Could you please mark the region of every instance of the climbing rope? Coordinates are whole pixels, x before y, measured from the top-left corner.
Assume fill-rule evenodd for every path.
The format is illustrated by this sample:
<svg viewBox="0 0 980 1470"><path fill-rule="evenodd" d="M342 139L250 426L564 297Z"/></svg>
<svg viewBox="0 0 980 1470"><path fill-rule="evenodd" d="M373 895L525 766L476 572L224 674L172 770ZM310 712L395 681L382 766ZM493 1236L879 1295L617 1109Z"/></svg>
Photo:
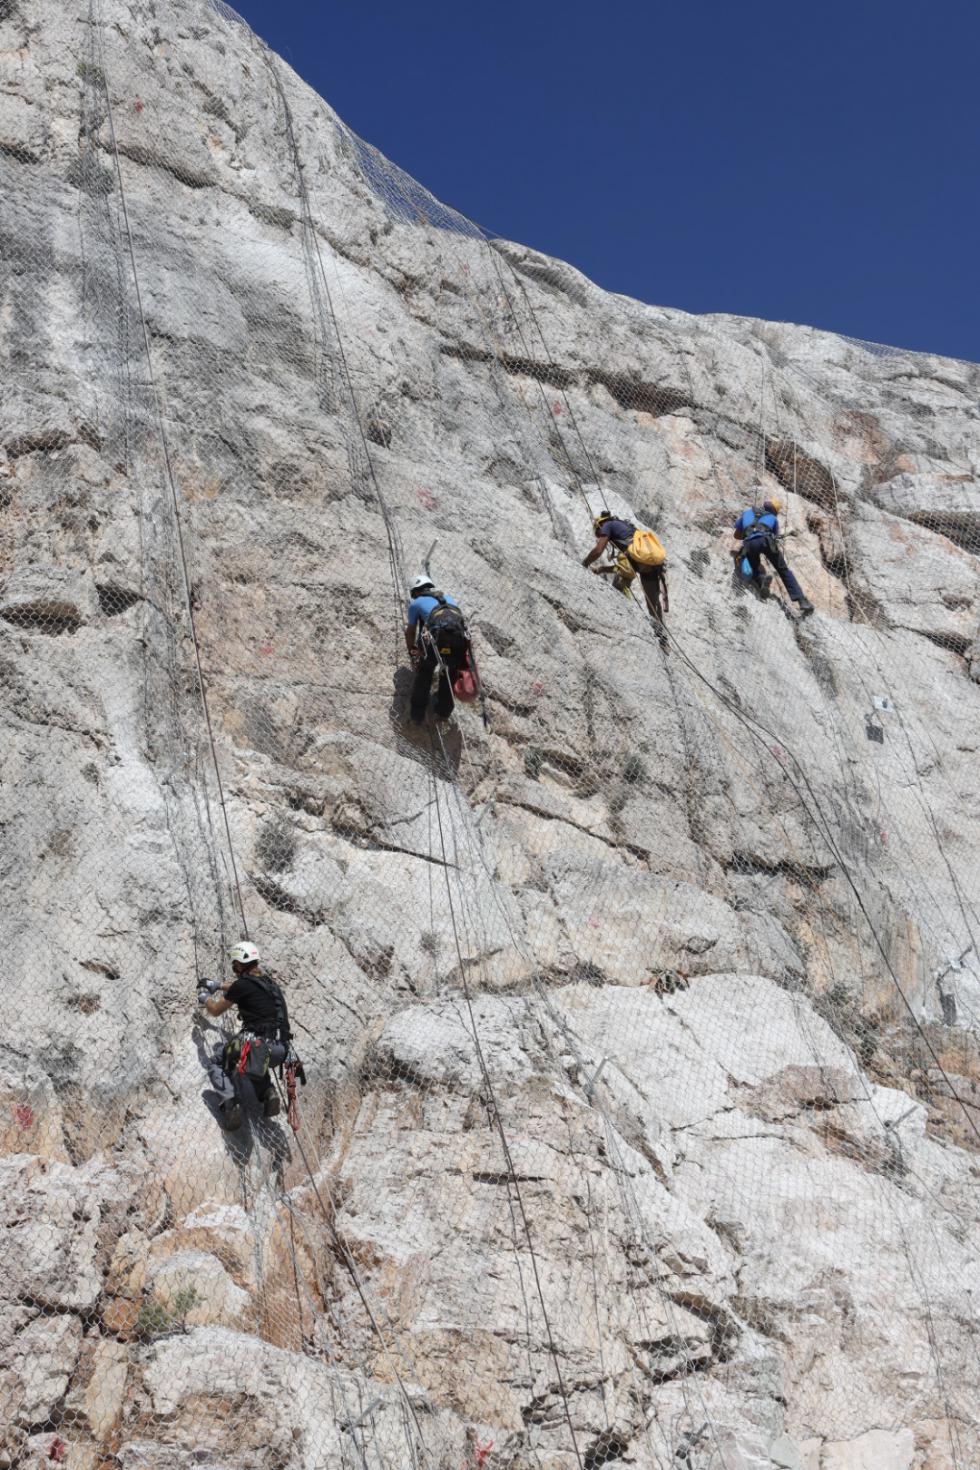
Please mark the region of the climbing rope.
<svg viewBox="0 0 980 1470"><path fill-rule="evenodd" d="M103 40L104 25L102 0L96 0L98 11L99 56L113 158L145 354L148 377L160 441L166 480L170 496L188 629L193 647L199 696L222 817L234 889L244 937L249 937L243 897L234 852L230 824L211 717L194 612L179 495L160 394L157 382L134 244L118 143Z"/></svg>

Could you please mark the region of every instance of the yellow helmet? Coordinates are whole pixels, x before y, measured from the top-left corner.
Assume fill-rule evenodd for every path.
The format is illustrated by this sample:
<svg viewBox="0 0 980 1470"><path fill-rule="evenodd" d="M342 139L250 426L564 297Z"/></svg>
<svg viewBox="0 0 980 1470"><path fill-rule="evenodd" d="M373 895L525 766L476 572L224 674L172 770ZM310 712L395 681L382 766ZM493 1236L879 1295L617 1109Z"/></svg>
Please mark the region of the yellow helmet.
<svg viewBox="0 0 980 1470"><path fill-rule="evenodd" d="M600 535L602 525L607 521L614 518L608 510L602 510L595 518L593 524L594 531L596 535Z"/></svg>
<svg viewBox="0 0 980 1470"><path fill-rule="evenodd" d="M782 508L782 503L778 497L769 495L764 502L764 507L770 510L773 514L778 514Z"/></svg>

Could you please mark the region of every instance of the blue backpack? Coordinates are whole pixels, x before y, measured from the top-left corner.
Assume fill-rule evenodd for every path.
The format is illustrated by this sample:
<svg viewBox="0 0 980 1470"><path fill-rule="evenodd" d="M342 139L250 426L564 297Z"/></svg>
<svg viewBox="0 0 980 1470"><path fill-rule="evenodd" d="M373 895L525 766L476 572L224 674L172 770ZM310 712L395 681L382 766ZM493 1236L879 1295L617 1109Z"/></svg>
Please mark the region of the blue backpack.
<svg viewBox="0 0 980 1470"><path fill-rule="evenodd" d="M778 517L773 513L753 506L743 511L736 523L735 530L736 539L749 540L759 538L774 539L778 534Z"/></svg>

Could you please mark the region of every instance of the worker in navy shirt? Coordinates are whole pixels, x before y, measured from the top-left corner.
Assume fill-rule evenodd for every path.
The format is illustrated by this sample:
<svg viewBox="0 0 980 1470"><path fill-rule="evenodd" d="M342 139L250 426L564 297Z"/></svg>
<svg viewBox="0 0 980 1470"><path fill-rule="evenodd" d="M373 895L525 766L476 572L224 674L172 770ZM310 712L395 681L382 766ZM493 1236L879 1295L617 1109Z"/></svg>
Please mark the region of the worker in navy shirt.
<svg viewBox="0 0 980 1470"><path fill-rule="evenodd" d="M743 510L734 527L735 538L741 543L739 564L742 577L757 586L763 596L767 596L772 577L762 570L761 561L763 555L780 577L789 596L804 616L814 611L813 605L806 597L797 579L787 563L779 542L778 514L782 503L774 496L764 501L761 507L750 507Z"/></svg>
<svg viewBox="0 0 980 1470"><path fill-rule="evenodd" d="M433 674L439 669L439 680L435 709L436 717L444 719L452 714L454 706L452 680L467 664L469 641L463 616L455 599L437 590L428 575L421 575L411 583L405 634L406 644L416 672L410 699L410 719L417 725L424 723L430 695Z"/></svg>
<svg viewBox="0 0 980 1470"><path fill-rule="evenodd" d="M634 574L639 576L649 613L661 625L669 609L665 559L658 566L638 561L630 554L637 534L650 536L650 533L642 532L631 522L612 516L609 511L603 510L594 519L593 527L596 543L583 560L583 567L590 568L610 545L627 560ZM616 574L615 564L593 568L597 574ZM663 559L662 547L660 553Z"/></svg>

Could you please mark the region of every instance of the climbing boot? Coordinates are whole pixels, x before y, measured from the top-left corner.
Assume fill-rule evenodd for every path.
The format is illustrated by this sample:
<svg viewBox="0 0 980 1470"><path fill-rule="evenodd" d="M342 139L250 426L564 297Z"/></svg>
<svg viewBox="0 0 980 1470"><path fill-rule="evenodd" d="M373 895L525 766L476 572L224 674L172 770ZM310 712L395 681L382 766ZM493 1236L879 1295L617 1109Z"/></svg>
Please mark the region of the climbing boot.
<svg viewBox="0 0 980 1470"><path fill-rule="evenodd" d="M274 1090L270 1090L265 1099L263 1105L263 1110L265 1118L270 1119L279 1115L281 1110L280 1098Z"/></svg>
<svg viewBox="0 0 980 1470"><path fill-rule="evenodd" d="M801 617L804 617L814 612L814 606L806 597L802 597L797 601L797 606Z"/></svg>
<svg viewBox="0 0 980 1470"><path fill-rule="evenodd" d="M234 1131L240 1128L242 1124L242 1113L240 1105L237 1100L229 1100L221 1105L222 1119L222 1127L227 1131Z"/></svg>
<svg viewBox="0 0 980 1470"><path fill-rule="evenodd" d="M769 598L772 579L771 575L764 574L759 578L758 585L760 597L765 600Z"/></svg>

